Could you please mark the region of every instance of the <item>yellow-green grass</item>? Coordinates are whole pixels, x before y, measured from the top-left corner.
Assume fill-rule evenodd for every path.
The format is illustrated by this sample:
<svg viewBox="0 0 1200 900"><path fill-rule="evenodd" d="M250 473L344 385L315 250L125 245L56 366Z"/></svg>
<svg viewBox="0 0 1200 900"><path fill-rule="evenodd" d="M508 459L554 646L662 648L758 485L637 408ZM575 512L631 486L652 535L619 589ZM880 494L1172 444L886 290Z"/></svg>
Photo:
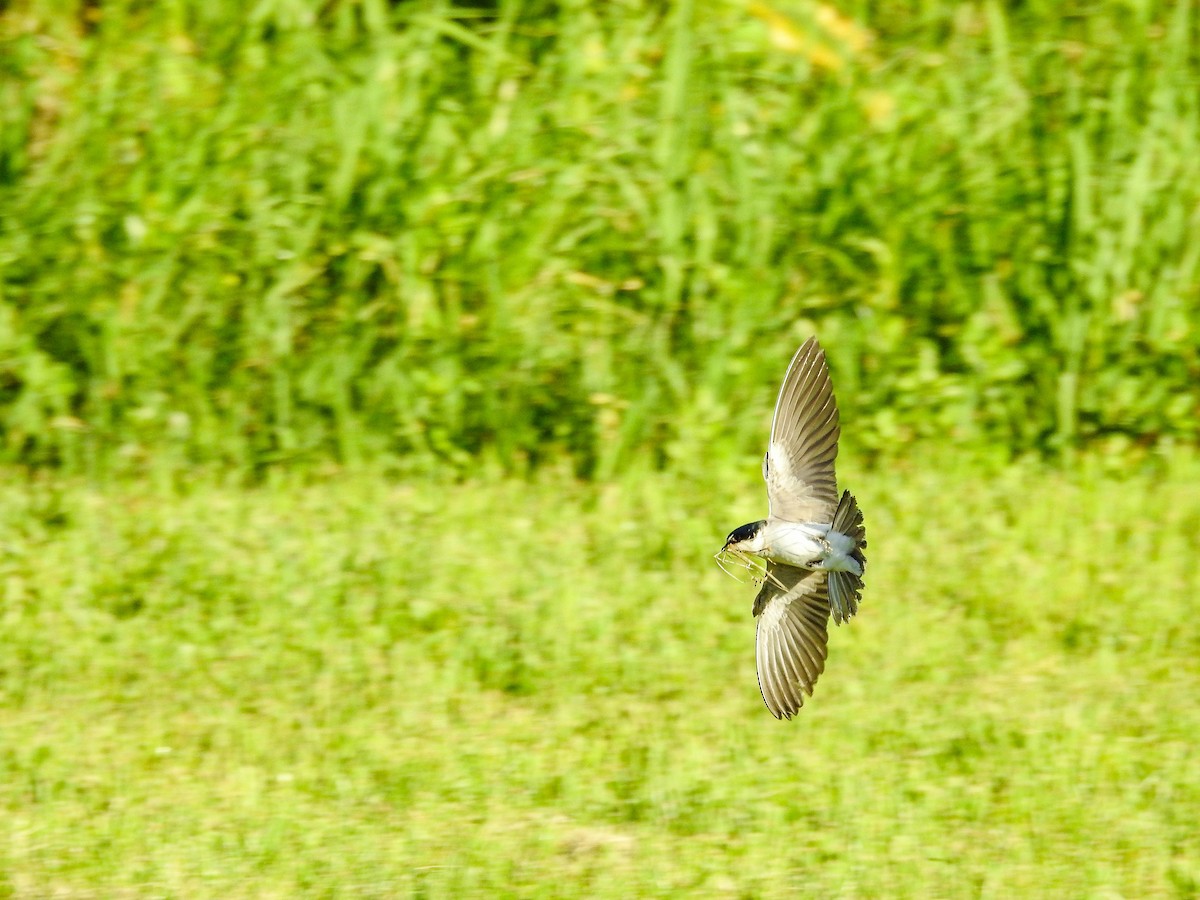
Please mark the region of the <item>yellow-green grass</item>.
<svg viewBox="0 0 1200 900"><path fill-rule="evenodd" d="M910 464L842 472L866 511L870 540L867 591L859 618L832 633L828 669L797 720L777 723L761 704L754 677L751 588L724 577L710 559L728 529L763 511L755 467L675 475L627 473L618 484L586 485L550 471L529 482L485 476L467 483L402 484L365 474L244 490L197 483L182 491L6 477L0 493L0 897L627 897L631 896L1190 897L1200 889L1200 770L1194 755L1200 727L1196 559L1200 546L1200 460L1179 457L1121 477L1088 460L1066 475L1030 464L1001 469L940 463L915 450Z"/></svg>

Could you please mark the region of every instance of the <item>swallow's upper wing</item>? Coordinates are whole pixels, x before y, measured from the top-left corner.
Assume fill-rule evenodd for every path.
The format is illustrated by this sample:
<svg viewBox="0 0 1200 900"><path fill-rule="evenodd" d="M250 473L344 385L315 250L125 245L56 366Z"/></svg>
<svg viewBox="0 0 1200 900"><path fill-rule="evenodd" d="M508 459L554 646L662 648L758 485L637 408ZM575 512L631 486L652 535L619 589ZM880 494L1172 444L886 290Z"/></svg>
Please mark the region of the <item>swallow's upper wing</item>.
<svg viewBox="0 0 1200 900"><path fill-rule="evenodd" d="M762 587L756 598L753 613L758 617L756 647L759 687L767 707L776 718L791 718L803 705L803 692L811 695L814 684L824 669L827 639L827 622L830 612L827 588L827 573L823 570L810 570L768 562Z"/></svg>
<svg viewBox="0 0 1200 900"><path fill-rule="evenodd" d="M835 462L840 431L839 417L824 352L813 336L802 345L793 358L783 381L773 417L770 443L763 464L771 516L793 522L830 522L837 505Z"/></svg>

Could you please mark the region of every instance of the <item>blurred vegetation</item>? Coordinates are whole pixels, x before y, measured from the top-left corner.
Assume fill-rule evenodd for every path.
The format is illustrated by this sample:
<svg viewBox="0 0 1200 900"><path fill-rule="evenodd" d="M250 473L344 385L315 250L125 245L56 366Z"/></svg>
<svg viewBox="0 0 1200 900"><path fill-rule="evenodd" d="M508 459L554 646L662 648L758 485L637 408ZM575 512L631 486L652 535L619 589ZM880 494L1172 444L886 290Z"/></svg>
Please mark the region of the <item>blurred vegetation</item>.
<svg viewBox="0 0 1200 900"><path fill-rule="evenodd" d="M1182 455L1150 476L1108 475L1090 458L1069 475L1025 461L982 477L978 466L901 460L853 483L871 517L872 556L862 614L830 635L829 665L798 720L777 723L765 709L755 683L752 591L704 564L727 529L762 509L743 474L726 465L691 479L672 472L627 475L619 484L586 483L545 469L528 479L393 483L358 473L297 485L164 492L129 484L94 489L62 477L0 482L0 716L5 724L0 756L0 896L7 898L622 898L1195 898L1200 892L1200 771L1194 750L1200 727L1200 635L1193 611L1200 592L1200 461Z"/></svg>
<svg viewBox="0 0 1200 900"><path fill-rule="evenodd" d="M1200 460L1200 16L1191 2L689 0L251 0L0 0L0 463L15 463L0 480L0 806L0 898L112 896L1064 896L1195 897L1200 890L1197 629ZM798 722L771 720L755 687L750 596L705 563L725 532L763 511L752 481L780 374L795 346L815 331L827 347L849 436L842 472L867 511L873 546L863 615L832 635L828 670ZM1084 448L1068 471L1040 460Z"/></svg>
<svg viewBox="0 0 1200 900"><path fill-rule="evenodd" d="M0 452L6 461L87 470L110 465L206 463L252 471L282 460L462 465L480 453L514 471L566 452L579 472L603 476L634 456L660 461L761 445L763 416L791 350L812 331L828 346L844 412L864 453L891 451L923 436L1019 451L1052 452L1099 441L1110 447L1196 441L1200 431L1200 105L1196 10L1190 2L842 2L714 2L501 0L469 6L434 0L262 0L252 3L12 0L0 7Z"/></svg>

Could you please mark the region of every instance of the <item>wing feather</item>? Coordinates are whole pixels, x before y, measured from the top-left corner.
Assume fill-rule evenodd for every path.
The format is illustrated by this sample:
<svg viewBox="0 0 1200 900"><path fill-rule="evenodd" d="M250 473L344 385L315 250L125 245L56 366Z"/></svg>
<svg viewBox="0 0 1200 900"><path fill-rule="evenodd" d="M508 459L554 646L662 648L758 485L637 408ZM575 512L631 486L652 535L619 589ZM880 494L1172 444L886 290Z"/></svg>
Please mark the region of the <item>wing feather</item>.
<svg viewBox="0 0 1200 900"><path fill-rule="evenodd" d="M802 707L804 693L810 695L819 676L823 673L827 650L827 623L830 612L825 571L804 569L768 562L764 582L755 602L754 612L758 618L756 648L758 674L760 690L767 707L776 718L791 718Z"/></svg>
<svg viewBox="0 0 1200 900"><path fill-rule="evenodd" d="M824 352L815 337L810 337L799 349L793 358L782 383L773 418L770 441L763 466L771 515L791 522L808 521L829 522L837 505L835 462L840 434L839 415Z"/></svg>

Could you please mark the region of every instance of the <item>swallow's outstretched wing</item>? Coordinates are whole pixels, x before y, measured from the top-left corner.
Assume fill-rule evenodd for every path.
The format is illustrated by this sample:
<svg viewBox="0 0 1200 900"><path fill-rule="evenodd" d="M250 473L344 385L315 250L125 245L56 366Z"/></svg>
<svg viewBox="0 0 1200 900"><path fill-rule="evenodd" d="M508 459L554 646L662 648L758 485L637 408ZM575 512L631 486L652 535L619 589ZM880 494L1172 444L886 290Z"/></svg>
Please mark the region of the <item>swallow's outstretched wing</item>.
<svg viewBox="0 0 1200 900"><path fill-rule="evenodd" d="M793 357L780 390L773 418L770 441L763 465L771 516L791 522L830 522L838 504L836 485L835 464L840 432L839 416L824 352L813 336L803 344Z"/></svg>
<svg viewBox="0 0 1200 900"><path fill-rule="evenodd" d="M827 654L827 622L830 612L826 571L805 569L768 562L763 583L752 610L758 618L756 648L759 687L767 707L776 718L791 718L802 707L804 692L811 696L814 684L823 671Z"/></svg>

